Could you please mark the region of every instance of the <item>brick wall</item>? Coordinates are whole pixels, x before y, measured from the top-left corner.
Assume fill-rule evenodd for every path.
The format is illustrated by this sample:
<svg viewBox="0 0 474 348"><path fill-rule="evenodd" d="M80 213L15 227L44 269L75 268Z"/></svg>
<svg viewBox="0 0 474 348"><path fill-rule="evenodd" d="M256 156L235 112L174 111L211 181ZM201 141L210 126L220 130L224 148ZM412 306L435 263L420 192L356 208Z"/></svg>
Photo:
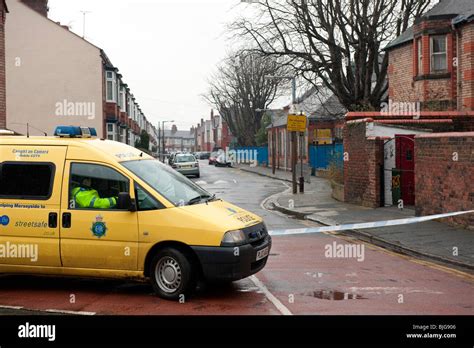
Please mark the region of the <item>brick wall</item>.
<svg viewBox="0 0 474 348"><path fill-rule="evenodd" d="M348 122L344 128L344 146L345 156L348 156L348 160L344 162L344 198L345 202L357 204L375 208L381 206L381 167L383 163L383 139L378 138L370 139L366 139L366 122L360 122L354 123Z"/></svg>
<svg viewBox="0 0 474 348"><path fill-rule="evenodd" d="M5 26L6 10L4 1L0 0L0 129L6 129L6 81L5 56Z"/></svg>
<svg viewBox="0 0 474 348"><path fill-rule="evenodd" d="M418 216L467 210L474 210L474 132L467 133L441 133L415 136L415 194L416 198L415 207ZM474 226L474 214L450 218L449 222L465 225ZM453 158L455 151L458 155L457 162Z"/></svg>
<svg viewBox="0 0 474 348"><path fill-rule="evenodd" d="M462 51L460 59L460 64L462 73L461 80L461 101L463 110L474 110L474 23L471 22L461 28L461 49Z"/></svg>
<svg viewBox="0 0 474 348"><path fill-rule="evenodd" d="M391 50L389 54L389 67L388 71L389 87L389 96L391 100L399 102L413 102L420 101L422 98L420 88L416 88L413 79L414 74L412 61L413 53L413 44L406 44Z"/></svg>

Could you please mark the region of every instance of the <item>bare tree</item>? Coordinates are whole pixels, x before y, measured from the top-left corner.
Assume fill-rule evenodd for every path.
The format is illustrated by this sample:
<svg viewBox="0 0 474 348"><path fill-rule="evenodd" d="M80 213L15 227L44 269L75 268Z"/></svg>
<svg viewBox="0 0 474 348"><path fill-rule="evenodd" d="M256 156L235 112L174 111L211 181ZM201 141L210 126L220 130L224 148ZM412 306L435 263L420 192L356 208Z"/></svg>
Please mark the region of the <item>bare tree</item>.
<svg viewBox="0 0 474 348"><path fill-rule="evenodd" d="M261 125L262 113L256 110L261 109L266 109L278 96L285 81L278 79L269 79L267 76L288 74L288 68L281 65L275 57L264 57L259 54L246 51L239 51L238 53L229 55L218 68L216 72L209 81L209 91L203 96L212 106L216 108L229 126L230 130L237 138L239 144L245 146L255 145L255 136Z"/></svg>
<svg viewBox="0 0 474 348"><path fill-rule="evenodd" d="M343 106L349 110L369 110L378 109L388 87L386 80L388 65L388 56L383 53L383 47L409 27L415 18L420 17L427 9L433 0L262 0L256 5L258 14L253 18L241 18L231 25L232 32L240 37L245 36L257 47L256 51L268 57L285 58L285 63L294 67L304 79L316 85L322 83L336 95Z"/></svg>

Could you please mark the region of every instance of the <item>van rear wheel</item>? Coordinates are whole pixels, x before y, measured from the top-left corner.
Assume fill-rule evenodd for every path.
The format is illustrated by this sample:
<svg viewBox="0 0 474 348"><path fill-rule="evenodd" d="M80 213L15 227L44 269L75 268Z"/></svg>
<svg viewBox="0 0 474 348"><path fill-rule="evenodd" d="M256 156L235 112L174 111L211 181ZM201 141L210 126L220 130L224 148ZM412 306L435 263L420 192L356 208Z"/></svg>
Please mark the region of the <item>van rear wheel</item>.
<svg viewBox="0 0 474 348"><path fill-rule="evenodd" d="M151 282L155 292L162 298L170 300L184 300L195 290L196 284L196 274L188 256L180 250L173 248L164 248L156 254L152 261L152 266L150 274Z"/></svg>

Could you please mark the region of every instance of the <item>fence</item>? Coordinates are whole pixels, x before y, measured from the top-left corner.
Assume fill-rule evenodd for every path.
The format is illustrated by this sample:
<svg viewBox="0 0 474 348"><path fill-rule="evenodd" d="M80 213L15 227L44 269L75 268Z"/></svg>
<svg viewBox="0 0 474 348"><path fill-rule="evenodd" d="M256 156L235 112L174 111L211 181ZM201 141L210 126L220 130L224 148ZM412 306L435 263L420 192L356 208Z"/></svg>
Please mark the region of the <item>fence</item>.
<svg viewBox="0 0 474 348"><path fill-rule="evenodd" d="M256 159L259 165L267 166L269 164L268 153L268 147L238 147L233 149L235 151L236 161L239 163L253 163Z"/></svg>
<svg viewBox="0 0 474 348"><path fill-rule="evenodd" d="M337 144L321 145L310 145L309 148L310 163L312 168L321 169L327 169L330 165L332 161L339 167L343 166L343 143L335 143Z"/></svg>

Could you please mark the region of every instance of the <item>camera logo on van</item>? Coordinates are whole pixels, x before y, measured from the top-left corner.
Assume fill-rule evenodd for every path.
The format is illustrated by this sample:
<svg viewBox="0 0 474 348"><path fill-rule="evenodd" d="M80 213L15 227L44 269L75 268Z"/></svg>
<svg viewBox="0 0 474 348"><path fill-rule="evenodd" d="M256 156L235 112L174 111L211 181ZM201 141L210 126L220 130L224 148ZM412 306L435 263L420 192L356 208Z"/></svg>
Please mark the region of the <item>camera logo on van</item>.
<svg viewBox="0 0 474 348"><path fill-rule="evenodd" d="M0 219L0 225L5 226L7 226L8 225L10 221L9 217L5 215L6 216L1 216Z"/></svg>
<svg viewBox="0 0 474 348"><path fill-rule="evenodd" d="M103 222L103 217L100 215L99 214L96 218L96 222L93 223L91 230L94 236L100 238L105 236L108 229L105 222Z"/></svg>

